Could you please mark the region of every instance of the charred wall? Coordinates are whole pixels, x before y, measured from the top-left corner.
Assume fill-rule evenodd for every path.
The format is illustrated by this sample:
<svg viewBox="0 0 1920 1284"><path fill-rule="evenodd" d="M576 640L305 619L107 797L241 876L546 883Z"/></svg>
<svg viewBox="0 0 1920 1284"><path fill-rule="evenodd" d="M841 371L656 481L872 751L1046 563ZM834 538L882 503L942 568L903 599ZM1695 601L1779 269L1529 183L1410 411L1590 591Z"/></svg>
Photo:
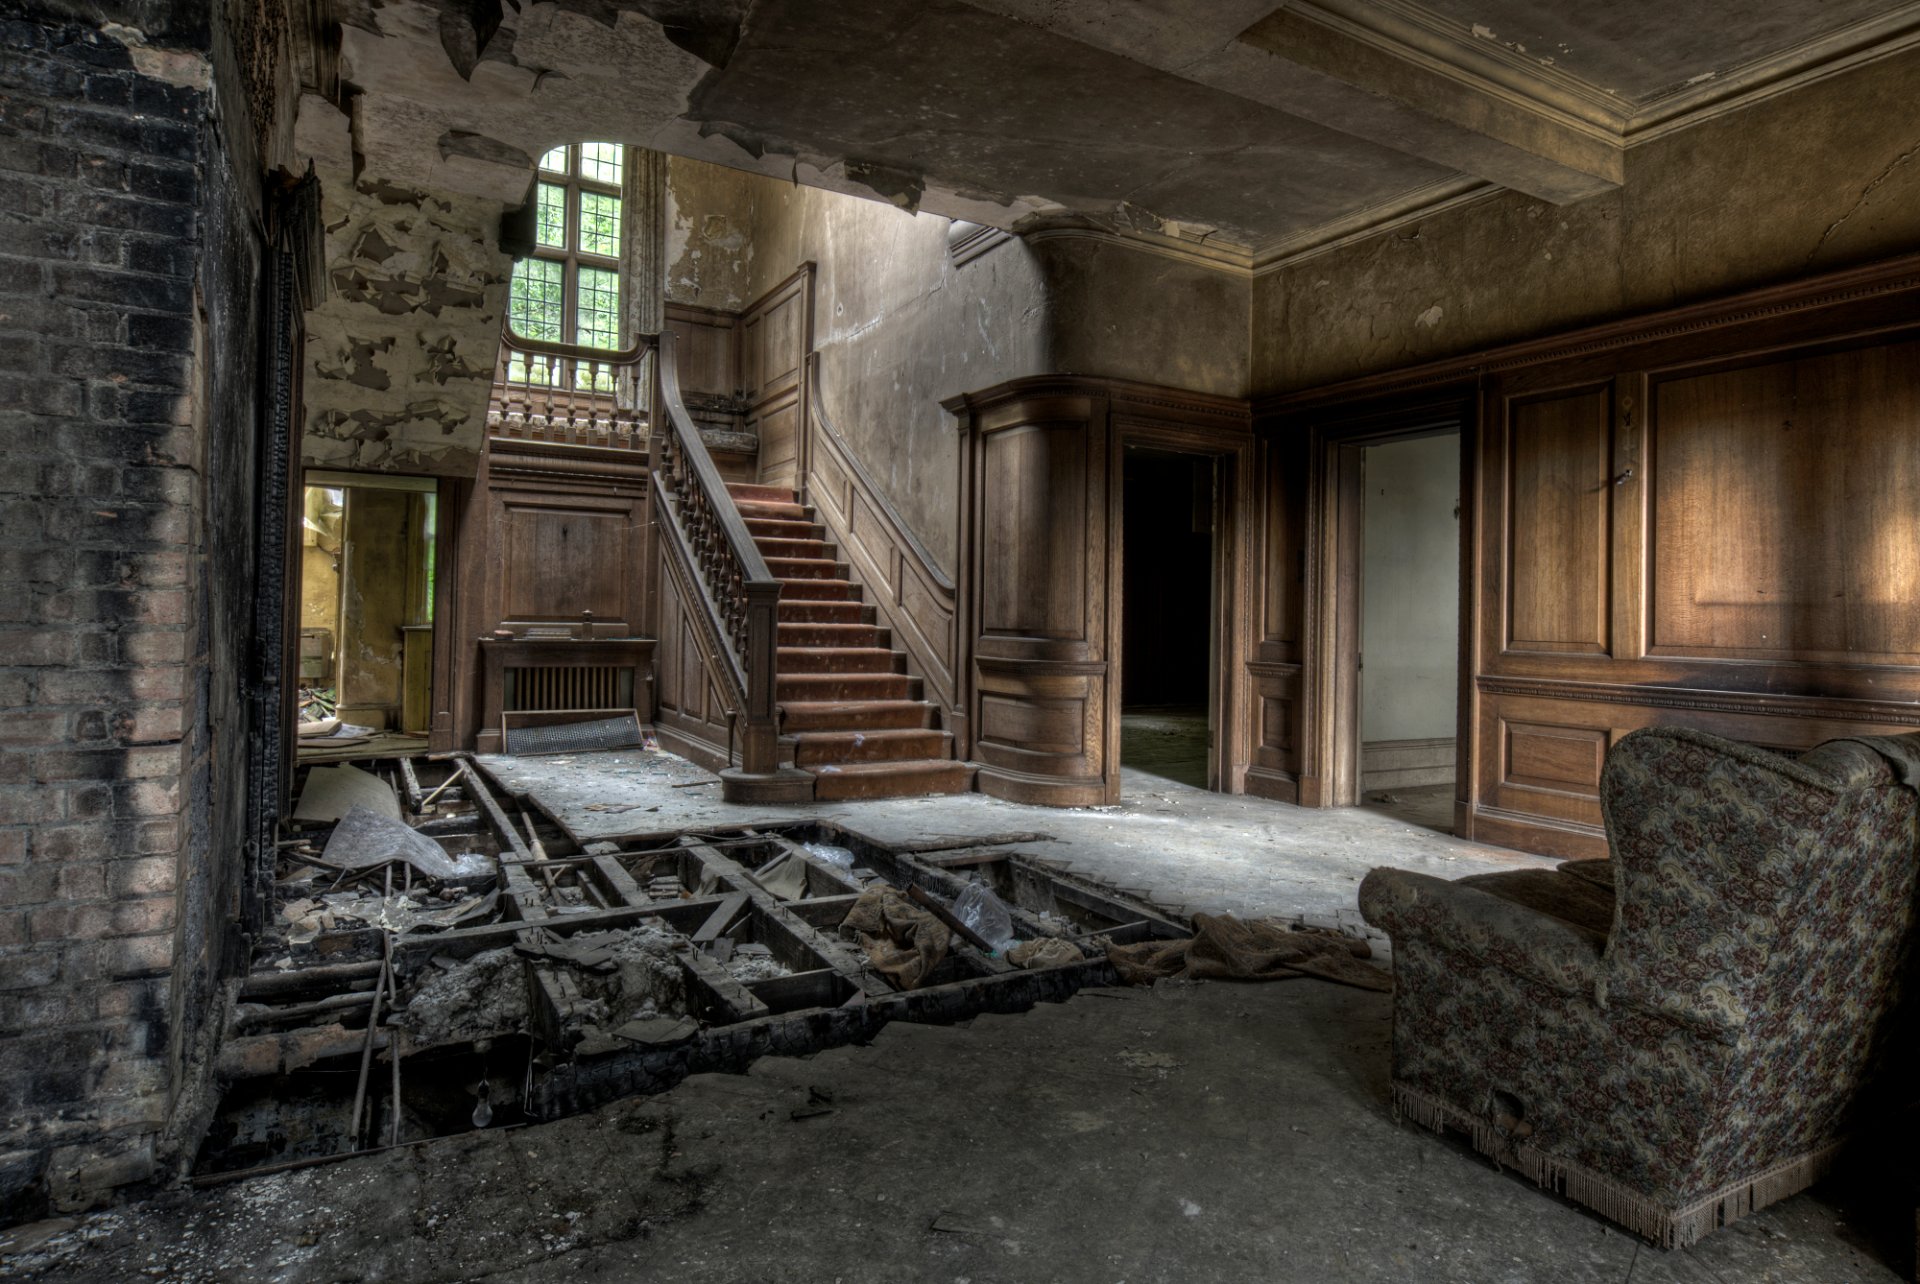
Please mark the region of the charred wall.
<svg viewBox="0 0 1920 1284"><path fill-rule="evenodd" d="M88 1204L110 1188L152 1177L169 1159L167 1132L194 1081L246 839L244 684L251 639L262 254L251 125L222 111L235 59L216 56L209 15L195 6L129 6L112 16L147 28L118 38L52 7L14 5L0 25L0 55L10 70L0 96L0 422L6 437L0 546L8 617L0 629L0 1166L0 1208L8 1220Z"/></svg>

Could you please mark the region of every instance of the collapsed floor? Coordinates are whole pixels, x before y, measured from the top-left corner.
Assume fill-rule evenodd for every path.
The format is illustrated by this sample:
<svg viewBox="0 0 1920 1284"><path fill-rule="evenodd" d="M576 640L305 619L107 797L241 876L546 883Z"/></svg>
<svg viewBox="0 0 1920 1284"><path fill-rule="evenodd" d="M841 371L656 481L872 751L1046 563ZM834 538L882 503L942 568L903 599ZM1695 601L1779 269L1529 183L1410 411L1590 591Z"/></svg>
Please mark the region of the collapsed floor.
<svg viewBox="0 0 1920 1284"><path fill-rule="evenodd" d="M1388 1008L1384 997L1341 986L1163 983L1151 991L1115 989L1114 957L1161 948L1208 910L1320 927L1316 941L1363 936L1351 911L1354 879L1382 860L1455 875L1540 861L1448 839L1378 812L1307 813L1129 776L1138 802L1067 813L967 797L750 812L709 799L712 778L671 755L635 751L379 766L409 861L333 819L297 821L283 850L280 926L242 988L221 1070L228 1089L189 1192L0 1238L0 1274L80 1278L254 1279L474 1279L617 1278L668 1268L688 1278L980 1278L1873 1279L1904 1250L1867 1245L1827 1191L1788 1202L1680 1254L1662 1254L1488 1167L1455 1142L1392 1125L1386 1090ZM954 942L937 960L840 927L857 905L915 888L947 908L973 883L1003 899L1009 934L1072 948L1022 970L1005 942ZM1860 1226L1894 1226L1896 1214L1871 1209ZM923 968L910 989L882 967Z"/></svg>

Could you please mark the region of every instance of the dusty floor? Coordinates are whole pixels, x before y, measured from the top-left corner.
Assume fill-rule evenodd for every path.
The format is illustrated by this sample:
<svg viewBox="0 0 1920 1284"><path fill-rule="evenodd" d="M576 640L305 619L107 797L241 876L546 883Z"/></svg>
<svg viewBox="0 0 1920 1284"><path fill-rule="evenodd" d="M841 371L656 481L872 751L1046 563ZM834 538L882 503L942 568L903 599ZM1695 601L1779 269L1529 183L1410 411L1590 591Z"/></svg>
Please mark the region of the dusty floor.
<svg viewBox="0 0 1920 1284"><path fill-rule="evenodd" d="M1278 917L1361 932L1354 891L1369 868L1386 863L1449 878L1501 869L1550 866L1549 859L1466 842L1382 811L1363 808L1320 810L1199 790L1127 767L1122 773L1122 802L1114 807L1064 809L1019 805L976 794L796 807L731 805L720 801L717 780L681 758L659 752L623 751L551 757L482 758L490 773L516 793L527 793L584 841L609 836L779 820L829 819L890 845L939 837L1031 833L1045 837L1012 846L1175 911L1233 912L1244 917Z"/></svg>
<svg viewBox="0 0 1920 1284"><path fill-rule="evenodd" d="M1395 820L1444 834L1452 834L1455 791L1453 785L1430 785L1369 792L1362 797L1362 807Z"/></svg>
<svg viewBox="0 0 1920 1284"><path fill-rule="evenodd" d="M1068 1003L950 1028L892 1024L872 1044L801 1059L761 1059L746 1076L696 1076L672 1091L537 1128L484 1133L156 1200L90 1218L30 1252L5 1258L0 1273L61 1281L499 1281L1004 1281L1463 1281L1749 1284L1896 1280L1869 1237L1901 1241L1912 1214L1817 1190L1766 1210L1682 1252L1661 1252L1491 1166L1459 1141L1393 1122L1387 1102L1388 997L1303 979L1266 985L1218 983L1085 993Z"/></svg>
<svg viewBox="0 0 1920 1284"><path fill-rule="evenodd" d="M1206 788L1208 764L1208 718L1205 709L1192 709L1148 707L1123 711L1121 739L1121 760L1124 767L1165 780L1202 789Z"/></svg>

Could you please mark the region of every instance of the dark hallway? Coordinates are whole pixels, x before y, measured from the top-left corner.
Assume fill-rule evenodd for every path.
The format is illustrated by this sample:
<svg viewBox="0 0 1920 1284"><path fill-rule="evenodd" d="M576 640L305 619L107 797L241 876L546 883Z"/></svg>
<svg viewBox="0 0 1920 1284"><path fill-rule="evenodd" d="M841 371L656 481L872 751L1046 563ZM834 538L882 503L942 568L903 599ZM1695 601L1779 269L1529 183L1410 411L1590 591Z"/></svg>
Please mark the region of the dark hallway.
<svg viewBox="0 0 1920 1284"><path fill-rule="evenodd" d="M1213 645L1213 592L1214 460L1206 457L1130 447L1126 457L1123 484L1122 765L1197 788L1209 788L1211 660Z"/></svg>

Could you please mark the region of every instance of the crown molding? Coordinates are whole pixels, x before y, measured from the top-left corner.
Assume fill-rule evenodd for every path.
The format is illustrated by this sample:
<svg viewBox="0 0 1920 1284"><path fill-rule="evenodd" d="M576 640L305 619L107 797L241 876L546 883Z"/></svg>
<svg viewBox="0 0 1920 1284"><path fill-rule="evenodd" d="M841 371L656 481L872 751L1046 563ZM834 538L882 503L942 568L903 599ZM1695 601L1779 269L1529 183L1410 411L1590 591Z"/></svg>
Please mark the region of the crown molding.
<svg viewBox="0 0 1920 1284"><path fill-rule="evenodd" d="M1648 98L1623 126L1624 146L1637 146L1757 104L1761 101L1920 47L1920 0L1913 2L1698 83L1685 84Z"/></svg>
<svg viewBox="0 0 1920 1284"><path fill-rule="evenodd" d="M1266 243L1250 254L1250 270L1257 277L1446 211L1456 209L1496 196L1509 189L1464 174L1411 190L1364 209Z"/></svg>
<svg viewBox="0 0 1920 1284"><path fill-rule="evenodd" d="M1471 28L1460 26L1409 0L1295 0L1288 10L1477 92L1601 140L1618 141L1633 104L1542 59L1521 53L1496 40L1475 37Z"/></svg>

